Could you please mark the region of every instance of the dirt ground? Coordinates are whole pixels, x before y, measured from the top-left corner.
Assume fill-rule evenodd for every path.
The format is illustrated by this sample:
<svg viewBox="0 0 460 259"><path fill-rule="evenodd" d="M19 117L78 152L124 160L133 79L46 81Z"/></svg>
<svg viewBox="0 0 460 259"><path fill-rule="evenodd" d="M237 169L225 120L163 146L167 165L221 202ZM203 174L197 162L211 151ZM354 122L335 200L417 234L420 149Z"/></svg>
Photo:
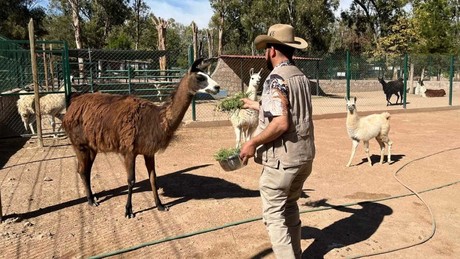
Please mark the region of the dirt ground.
<svg viewBox="0 0 460 259"><path fill-rule="evenodd" d="M82 183L76 172L76 159L67 139L46 139L44 148L37 148L37 141L0 140L0 186L3 209L3 221L0 225L0 258L95 258L112 255L116 258L274 258L264 225L260 219L261 211L258 183L261 167L252 161L245 167L233 172L224 172L212 156L219 148L234 146L234 134L231 126L209 127L194 127L190 124L179 129L175 140L165 152L157 155L157 170L162 202L171 207L168 212L160 212L155 208L142 157L137 158L137 182L133 198L133 207L136 217L132 219L123 218L127 194L126 176L121 157L115 154L98 154L92 172L92 187L100 202L100 207L91 207L87 205ZM460 253L460 184L460 109L440 111L392 113L390 138L393 142L393 163L378 164L378 143L371 140L370 147L374 166L370 167L366 161L363 146L359 146L351 168L344 167L350 155L351 143L346 133L344 116L327 119L314 119L317 153L312 174L304 184L304 193L299 201L302 223L302 245L304 258L352 258L374 253L384 253L374 258L457 258ZM420 198L412 194L404 185L420 194Z"/></svg>

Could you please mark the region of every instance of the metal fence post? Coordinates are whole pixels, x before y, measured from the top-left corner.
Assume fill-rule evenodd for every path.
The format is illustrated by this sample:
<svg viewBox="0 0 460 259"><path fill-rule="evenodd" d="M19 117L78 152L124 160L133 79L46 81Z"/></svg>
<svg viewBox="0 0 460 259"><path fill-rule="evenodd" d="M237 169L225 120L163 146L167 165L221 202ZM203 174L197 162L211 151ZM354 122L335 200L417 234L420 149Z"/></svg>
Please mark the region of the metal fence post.
<svg viewBox="0 0 460 259"><path fill-rule="evenodd" d="M453 90L453 86L454 68L454 57L452 54L451 58L450 67L449 86L449 105L452 106L452 100Z"/></svg>
<svg viewBox="0 0 460 259"><path fill-rule="evenodd" d="M350 56L350 52L351 51L347 50L346 55L346 95L347 99L350 99L350 85L351 73Z"/></svg>
<svg viewBox="0 0 460 259"><path fill-rule="evenodd" d="M406 104L407 90L407 86L408 68L408 55L409 54L405 53L404 60L404 70L403 74L404 74L403 80L404 84L403 93L403 108L406 109Z"/></svg>
<svg viewBox="0 0 460 259"><path fill-rule="evenodd" d="M70 62L68 49L68 45L66 41L64 41L64 48L63 59L64 60L60 61L64 63L62 64L64 72L63 71L64 82L65 88L64 86L66 98L66 102L67 108L69 104L70 105L71 86L70 73L70 66L69 62Z"/></svg>
<svg viewBox="0 0 460 259"><path fill-rule="evenodd" d="M131 77L132 76L131 73L132 72L131 69L130 62L127 63L127 68L128 84L128 93L131 94L132 92Z"/></svg>

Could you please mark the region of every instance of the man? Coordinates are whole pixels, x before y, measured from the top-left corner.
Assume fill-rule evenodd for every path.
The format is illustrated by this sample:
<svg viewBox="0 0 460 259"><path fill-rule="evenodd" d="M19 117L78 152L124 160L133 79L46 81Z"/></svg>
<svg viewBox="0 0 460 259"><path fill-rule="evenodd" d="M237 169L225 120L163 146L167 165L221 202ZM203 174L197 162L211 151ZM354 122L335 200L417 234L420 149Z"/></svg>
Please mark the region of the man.
<svg viewBox="0 0 460 259"><path fill-rule="evenodd" d="M278 259L301 258L301 224L297 202L301 194L303 185L312 170L312 164L315 154L310 86L308 78L294 64L292 59L295 49L304 49L309 45L305 40L294 36L294 30L292 26L284 24L275 24L269 28L267 35L258 35L254 42L257 49L265 49L265 56L268 68L272 70L264 83L262 95L260 102L244 99L244 108L259 109L259 124L254 137L242 145L240 155L243 163L247 163L248 159L254 156L256 162L263 165L263 169L259 183L263 209L263 219L268 231L274 253Z"/></svg>

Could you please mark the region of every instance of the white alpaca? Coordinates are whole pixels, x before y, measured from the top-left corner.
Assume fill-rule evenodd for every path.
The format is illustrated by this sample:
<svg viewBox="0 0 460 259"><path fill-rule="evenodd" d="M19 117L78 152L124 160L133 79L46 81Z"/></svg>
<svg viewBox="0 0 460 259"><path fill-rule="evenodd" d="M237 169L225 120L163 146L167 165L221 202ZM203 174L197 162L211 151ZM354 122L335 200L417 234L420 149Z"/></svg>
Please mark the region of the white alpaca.
<svg viewBox="0 0 460 259"><path fill-rule="evenodd" d="M232 112L230 116L230 120L234 129L236 138L236 148L240 148L242 137L243 134L243 140L247 141L251 138L253 133L257 127L258 123L258 111L251 109L237 109ZM257 94L257 89L261 79L261 74L262 68L259 72L255 73L253 67L250 70L250 79L246 93L248 95L248 99L256 100Z"/></svg>
<svg viewBox="0 0 460 259"><path fill-rule="evenodd" d="M53 129L54 137L57 137L56 131L55 126L56 128L55 117L62 119L62 113L66 107L65 94L63 93L56 94L48 94L44 96L40 97L40 108L41 114L49 116L50 123ZM35 122L35 114L34 95L21 95L17 102L18 112L20 115L26 129L27 131L29 126L33 134L35 134L35 131L33 127L33 123ZM58 90L60 91L64 91L64 85ZM26 91L19 91L23 93ZM61 127L59 127L58 130L59 131Z"/></svg>
<svg viewBox="0 0 460 259"><path fill-rule="evenodd" d="M363 117L359 117L356 107L356 97L350 100L345 97L347 109L347 114L346 125L349 137L352 139L352 152L349 160L346 166L349 167L355 154L356 149L361 139L364 143L365 149L369 165L372 166L372 162L369 155L369 139L375 138L380 146L380 165L383 161L385 145L386 143L388 147L388 163L391 163L391 151L392 143L389 138L388 135L390 128L390 115L387 111L380 114L373 114Z"/></svg>
<svg viewBox="0 0 460 259"><path fill-rule="evenodd" d="M33 125L35 111L34 108L34 96L35 95L32 94L28 95L19 95L19 98L17 102L18 112L21 117L22 122L23 121L25 129L28 130L29 126L33 134L35 134L35 132L32 123ZM30 93L30 92L23 90L22 90L18 93Z"/></svg>
<svg viewBox="0 0 460 259"><path fill-rule="evenodd" d="M426 94L425 93L427 89L426 88L424 85L423 80L421 79L417 81L417 84L415 90L415 95L419 95L423 97L426 97Z"/></svg>

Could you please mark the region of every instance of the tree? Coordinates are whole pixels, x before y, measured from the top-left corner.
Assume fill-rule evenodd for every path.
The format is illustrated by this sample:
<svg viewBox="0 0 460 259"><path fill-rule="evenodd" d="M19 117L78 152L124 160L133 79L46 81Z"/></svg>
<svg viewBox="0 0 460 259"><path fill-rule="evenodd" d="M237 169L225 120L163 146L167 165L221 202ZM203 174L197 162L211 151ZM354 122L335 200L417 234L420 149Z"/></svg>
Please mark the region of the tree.
<svg viewBox="0 0 460 259"><path fill-rule="evenodd" d="M160 17L152 16L152 20L153 22L156 27L158 35L158 50L166 50L166 34L168 25L168 21ZM159 62L160 66L160 70L166 70L167 66L167 63L166 56L161 56Z"/></svg>
<svg viewBox="0 0 460 259"><path fill-rule="evenodd" d="M356 34L368 37L370 36L372 45L365 48L368 52L375 48L380 49L379 42L380 44L379 37L386 36L390 33L390 29L393 24L397 23L399 17L407 15L404 8L410 0L353 0L350 11L346 12L342 12L341 17L343 21L347 24L349 28L353 28Z"/></svg>
<svg viewBox="0 0 460 259"><path fill-rule="evenodd" d="M135 26L135 47L136 51L139 48L140 40L143 24L147 24L144 21L146 20L147 14L150 8L149 8L143 0L134 0L133 5L134 20Z"/></svg>
<svg viewBox="0 0 460 259"><path fill-rule="evenodd" d="M28 39L28 24L31 17L34 21L35 34L39 39L47 33L43 25L43 22L45 18L45 11L40 7L34 7L36 0L21 0L9 1L3 0L5 1L0 1L0 35L4 36L11 39L24 40Z"/></svg>
<svg viewBox="0 0 460 259"><path fill-rule="evenodd" d="M455 53L455 43L458 38L456 39L454 22L455 20L455 9L450 4L448 0L431 0L427 1L417 0L413 3L414 12L414 26L419 34L420 40L416 46L416 51L420 53Z"/></svg>
<svg viewBox="0 0 460 259"><path fill-rule="evenodd" d="M310 52L323 52L328 50L331 39L331 28L330 24L334 22L334 16L333 12L338 6L338 0L289 0L285 1L279 0L274 0L270 1L262 0L243 1L233 0L226 1L218 0L211 0L211 7L216 11L210 24L219 30L219 49L227 53L250 53L254 54L253 41L257 35L267 33L268 28L272 25L278 23L284 23L293 25L296 31L296 35L307 39L310 43Z"/></svg>

